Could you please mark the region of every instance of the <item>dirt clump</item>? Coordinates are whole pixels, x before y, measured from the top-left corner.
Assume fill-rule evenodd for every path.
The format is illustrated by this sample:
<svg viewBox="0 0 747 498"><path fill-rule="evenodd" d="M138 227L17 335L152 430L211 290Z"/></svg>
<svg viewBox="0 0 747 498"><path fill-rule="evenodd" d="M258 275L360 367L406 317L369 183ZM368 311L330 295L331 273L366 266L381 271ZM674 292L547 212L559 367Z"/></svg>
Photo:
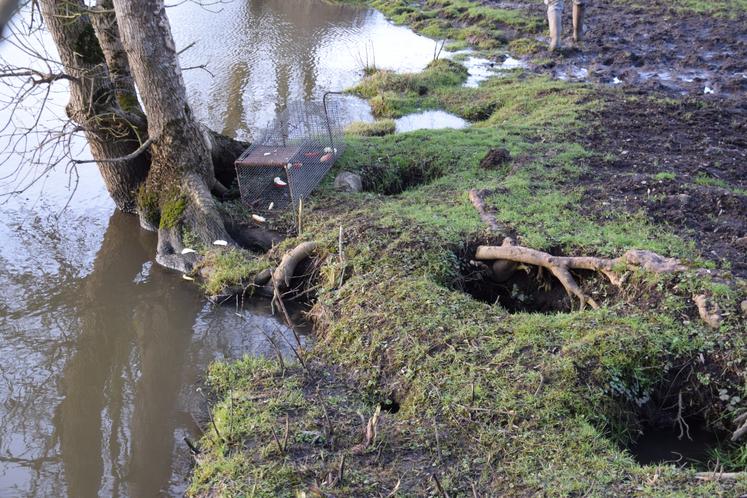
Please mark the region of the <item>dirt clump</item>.
<svg viewBox="0 0 747 498"><path fill-rule="evenodd" d="M485 156L480 162L480 168L487 170L496 170L500 168L511 161L511 154L506 148L491 148Z"/></svg>

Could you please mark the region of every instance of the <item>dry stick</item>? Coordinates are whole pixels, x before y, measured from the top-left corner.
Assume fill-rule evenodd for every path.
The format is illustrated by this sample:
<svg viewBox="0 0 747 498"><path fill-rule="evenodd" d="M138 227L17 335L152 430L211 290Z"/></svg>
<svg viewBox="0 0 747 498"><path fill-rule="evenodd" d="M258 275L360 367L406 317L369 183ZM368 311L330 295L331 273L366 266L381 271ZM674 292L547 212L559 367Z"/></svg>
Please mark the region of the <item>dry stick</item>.
<svg viewBox="0 0 747 498"><path fill-rule="evenodd" d="M443 498L449 498L449 496L444 489L441 484L436 473L433 473L432 476L436 484L437 488L439 492Z"/></svg>
<svg viewBox="0 0 747 498"><path fill-rule="evenodd" d="M212 410L210 409L210 405L209 401L203 392L201 388L196 389L202 396L205 400L208 406L207 412L212 426L217 436L220 441L226 443L227 441L223 438L218 429L214 419L212 415Z"/></svg>
<svg viewBox="0 0 747 498"><path fill-rule="evenodd" d="M733 434L731 438L732 443L738 440L746 434L747 434L747 412L744 412L735 418L734 423L736 425L742 424Z"/></svg>
<svg viewBox="0 0 747 498"><path fill-rule="evenodd" d="M276 288L274 300L278 305L289 327L292 331L298 347L302 349L300 338L296 330L296 326L288 313L280 294Z"/></svg>
<svg viewBox="0 0 747 498"><path fill-rule="evenodd" d="M712 480L737 480L741 478L747 478L747 472L697 472L696 475L696 479L709 481Z"/></svg>
<svg viewBox="0 0 747 498"><path fill-rule="evenodd" d="M341 270L340 276L340 280L338 286L338 288L342 287L344 279L345 271L345 260L343 246L343 228L340 224L339 231L338 250L339 254L340 272Z"/></svg>
<svg viewBox="0 0 747 498"><path fill-rule="evenodd" d="M321 397L322 396L318 396L318 401L322 407L325 420L327 424L327 438L330 445L330 449L334 451L334 431L333 426L329 417L326 405Z"/></svg>
<svg viewBox="0 0 747 498"><path fill-rule="evenodd" d="M287 414L285 417L285 430L283 442L283 451L285 452L287 451L289 436L289 418Z"/></svg>
<svg viewBox="0 0 747 498"><path fill-rule="evenodd" d="M392 498L396 495L399 490L401 483L401 477L397 482L395 486L392 491L388 494L386 498Z"/></svg>
<svg viewBox="0 0 747 498"><path fill-rule="evenodd" d="M285 453L284 449L279 440L276 433L275 432L274 428L271 428L271 432L274 440L279 451L281 455L285 455Z"/></svg>
<svg viewBox="0 0 747 498"><path fill-rule="evenodd" d="M273 348L279 363L281 367L281 376L285 374L286 367L279 347L272 337L264 331L263 327L258 327L258 329L262 335L266 338ZM238 313L234 313L241 318L246 321L246 318L242 314L237 312Z"/></svg>
<svg viewBox="0 0 747 498"><path fill-rule="evenodd" d="M346 457L344 453L341 457L340 463L338 469L337 481L338 483L342 483L344 475L345 461Z"/></svg>

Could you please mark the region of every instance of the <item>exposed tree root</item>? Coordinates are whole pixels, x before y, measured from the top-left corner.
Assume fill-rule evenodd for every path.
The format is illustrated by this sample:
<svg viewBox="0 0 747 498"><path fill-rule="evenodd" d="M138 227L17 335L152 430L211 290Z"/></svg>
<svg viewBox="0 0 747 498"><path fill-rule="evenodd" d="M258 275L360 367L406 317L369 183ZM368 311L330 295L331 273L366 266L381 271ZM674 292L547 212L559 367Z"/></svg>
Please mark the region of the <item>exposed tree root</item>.
<svg viewBox="0 0 747 498"><path fill-rule="evenodd" d="M472 188L468 193L470 200L480 216L481 220L493 231L506 237L506 227L499 222L496 217L487 211L482 196L485 193Z"/></svg>
<svg viewBox="0 0 747 498"><path fill-rule="evenodd" d="M300 244L284 255L280 263L273 273L272 279L274 287L281 292L287 290L290 286L291 280L295 272L296 266L302 261L317 251L319 244L313 241L308 241Z"/></svg>
<svg viewBox="0 0 747 498"><path fill-rule="evenodd" d="M506 236L501 246L478 246L475 259L483 261L507 261L538 266L549 270L560 282L571 297L575 296L579 301L582 310L588 305L596 309L600 306L590 297L585 294L571 274L571 270L590 270L604 274L612 284L618 287L624 282L620 272L636 267L655 273L663 273L681 271L686 269L678 260L664 257L650 251L630 250L620 257L612 259L591 257L568 257L554 256L548 253L525 247L517 246L512 238ZM494 231L503 233L502 226L493 215L487 212L480 192L474 189L469 191L469 197L484 222Z"/></svg>
<svg viewBox="0 0 747 498"><path fill-rule="evenodd" d="M698 472L695 479L707 481L724 480L736 480L747 477L747 473L743 472Z"/></svg>
<svg viewBox="0 0 747 498"><path fill-rule="evenodd" d="M547 269L558 279L570 296L575 296L580 302L580 308L584 309L587 304L596 309L600 306L582 291L571 274L571 270L590 270L604 274L612 284L618 287L622 285L623 278L620 274L620 270L627 270L633 267L642 268L655 273L664 273L684 270L685 268L677 260L663 257L650 251L632 250L627 252L621 257L612 259L592 257L572 257L554 256L548 253L520 246L514 245L512 239L506 239L502 246L479 246L476 252L475 259L485 261L494 261L499 260L534 265Z"/></svg>
<svg viewBox="0 0 747 498"><path fill-rule="evenodd" d="M735 419L734 422L737 425L741 424L737 430L732 434L731 441L736 442L747 434L747 412L744 412Z"/></svg>

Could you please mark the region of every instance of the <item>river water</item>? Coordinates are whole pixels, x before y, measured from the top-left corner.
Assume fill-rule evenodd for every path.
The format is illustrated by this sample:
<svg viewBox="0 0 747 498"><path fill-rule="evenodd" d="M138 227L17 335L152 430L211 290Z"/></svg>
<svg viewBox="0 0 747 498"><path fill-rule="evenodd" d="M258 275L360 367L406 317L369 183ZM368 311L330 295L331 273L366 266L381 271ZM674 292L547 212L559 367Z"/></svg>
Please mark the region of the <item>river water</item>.
<svg viewBox="0 0 747 498"><path fill-rule="evenodd" d="M155 236L138 228L135 218L116 212L93 166L80 166L78 190L72 195L64 162L23 194L0 198L0 448L0 496L121 496L146 497L183 494L190 458L182 437L197 439L206 404L197 390L209 362L249 354L273 354L264 334L288 335L288 330L270 315L267 303L247 305L239 318L234 306L212 307L193 284L154 264ZM319 98L326 90L340 90L358 81L365 63L400 71L420 70L432 59L435 42L388 23L378 11L311 0L237 0L204 8L189 2L167 9L178 48L196 44L181 55L183 67L206 65L210 73L196 68L184 73L195 114L216 130L243 138L252 137L287 101ZM4 193L24 187L46 164L15 153L5 156L0 171L0 190ZM41 122L54 129L66 99L64 86L53 94ZM352 98L347 108L350 119L367 118L367 106ZM0 44L0 55L8 59L25 57L6 42ZM15 126L33 119L32 107L15 115ZM32 43L51 45L44 36ZM85 157L85 144L73 143Z"/></svg>

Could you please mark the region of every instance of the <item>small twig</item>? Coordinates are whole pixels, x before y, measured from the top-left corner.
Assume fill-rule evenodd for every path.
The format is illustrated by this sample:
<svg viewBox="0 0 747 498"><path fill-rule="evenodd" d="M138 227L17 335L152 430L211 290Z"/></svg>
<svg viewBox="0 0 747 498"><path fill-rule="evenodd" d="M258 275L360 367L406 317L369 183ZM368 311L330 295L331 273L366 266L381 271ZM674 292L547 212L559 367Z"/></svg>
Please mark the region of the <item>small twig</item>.
<svg viewBox="0 0 747 498"><path fill-rule="evenodd" d="M341 457L341 459L338 467L337 480L338 483L342 483L344 475L345 463L345 461L346 457L344 453Z"/></svg>
<svg viewBox="0 0 747 498"><path fill-rule="evenodd" d="M208 400L201 388L196 389L202 396L205 400L208 406L207 412L212 426L217 436L220 441L225 443L226 441L222 436L219 431L212 415L212 411Z"/></svg>
<svg viewBox="0 0 747 498"><path fill-rule="evenodd" d="M437 422L434 417L433 421L435 437L437 453L439 462L439 464L442 460L442 454L440 444L440 440Z"/></svg>
<svg viewBox="0 0 747 498"><path fill-rule="evenodd" d="M449 496L446 492L442 486L438 477L436 473L433 473L432 476L436 484L438 490L442 498L449 498Z"/></svg>
<svg viewBox="0 0 747 498"><path fill-rule="evenodd" d="M271 432L276 445L281 455L285 455L285 451L276 434L274 428L271 428Z"/></svg>
<svg viewBox="0 0 747 498"><path fill-rule="evenodd" d="M397 482L395 486L391 492L385 497L388 498L394 498L399 490L401 483L401 477Z"/></svg>
<svg viewBox="0 0 747 498"><path fill-rule="evenodd" d="M696 479L709 481L720 480L737 480L741 478L747 478L747 472L697 472L696 475Z"/></svg>
<svg viewBox="0 0 747 498"><path fill-rule="evenodd" d="M285 417L285 430L283 442L283 448L284 452L287 451L289 436L289 418L287 414Z"/></svg>
<svg viewBox="0 0 747 498"><path fill-rule="evenodd" d="M107 159L87 160L72 160L72 163L76 164L101 163L110 163L123 162L130 161L136 158L147 150L153 142L153 138L148 138L140 147L128 155L116 158Z"/></svg>

